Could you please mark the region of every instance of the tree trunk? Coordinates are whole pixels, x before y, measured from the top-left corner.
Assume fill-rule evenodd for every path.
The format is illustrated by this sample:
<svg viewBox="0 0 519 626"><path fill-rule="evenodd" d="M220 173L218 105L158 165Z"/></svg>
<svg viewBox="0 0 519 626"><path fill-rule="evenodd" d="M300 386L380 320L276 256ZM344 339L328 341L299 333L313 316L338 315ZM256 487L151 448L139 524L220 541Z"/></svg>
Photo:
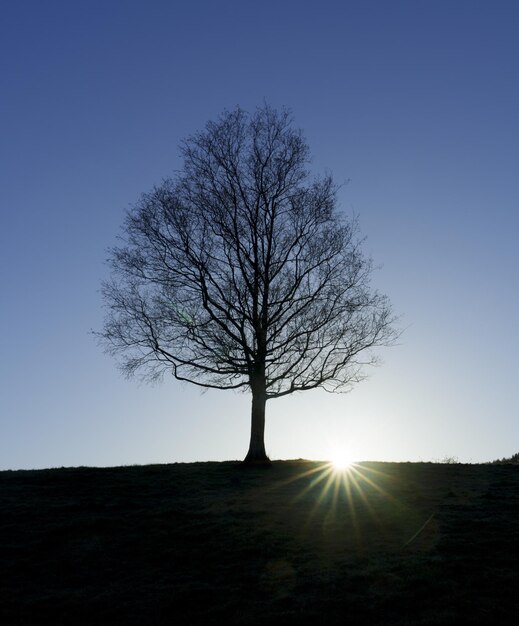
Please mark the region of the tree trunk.
<svg viewBox="0 0 519 626"><path fill-rule="evenodd" d="M244 461L245 464L261 465L270 465L270 461L267 456L264 442L265 420L266 392L264 387L261 383L252 386L251 433L249 450Z"/></svg>

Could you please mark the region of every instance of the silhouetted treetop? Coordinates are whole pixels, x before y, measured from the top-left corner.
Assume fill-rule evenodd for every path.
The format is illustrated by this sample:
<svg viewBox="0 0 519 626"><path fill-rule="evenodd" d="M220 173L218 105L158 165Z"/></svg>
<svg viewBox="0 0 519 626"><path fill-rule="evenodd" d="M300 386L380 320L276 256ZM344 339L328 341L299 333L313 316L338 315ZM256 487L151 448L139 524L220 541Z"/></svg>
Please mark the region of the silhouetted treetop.
<svg viewBox="0 0 519 626"><path fill-rule="evenodd" d="M390 343L394 339L393 318L388 300L370 287L372 261L363 255L356 220L347 218L337 210L337 188L330 175L312 176L309 170L309 149L300 130L293 128L290 112L264 106L251 115L239 108L228 112L182 143L183 169L148 193L128 212L121 245L111 251L112 280L104 285L103 294L108 313L102 338L109 351L118 356L125 373L156 377L168 370L178 379L206 387L252 390L253 418L250 458L264 458L263 430L265 400L319 387L332 391L345 390L362 377L362 366L376 360L371 348Z"/></svg>

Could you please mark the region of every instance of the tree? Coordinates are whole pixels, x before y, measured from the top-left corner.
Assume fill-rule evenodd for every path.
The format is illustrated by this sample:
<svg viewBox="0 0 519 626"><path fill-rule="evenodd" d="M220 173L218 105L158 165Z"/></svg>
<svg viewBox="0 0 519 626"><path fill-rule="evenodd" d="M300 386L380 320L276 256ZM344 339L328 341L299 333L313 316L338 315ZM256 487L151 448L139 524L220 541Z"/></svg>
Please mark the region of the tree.
<svg viewBox="0 0 519 626"><path fill-rule="evenodd" d="M151 379L170 371L176 379L208 388L250 390L252 395L251 436L246 462L268 462L264 442L265 410L267 400L320 387L330 391L347 390L362 377L361 366L376 361L371 348L390 343L394 336L393 319L387 298L370 289L372 262L362 254L356 219L347 219L337 211L337 188L330 175L312 178L308 169L310 151L301 132L293 127L291 114L265 105L251 115L237 107L182 143L183 169L143 196L127 215L121 245L110 250L111 280L102 286L107 315L100 337L109 352L118 356L126 375L139 371Z"/></svg>

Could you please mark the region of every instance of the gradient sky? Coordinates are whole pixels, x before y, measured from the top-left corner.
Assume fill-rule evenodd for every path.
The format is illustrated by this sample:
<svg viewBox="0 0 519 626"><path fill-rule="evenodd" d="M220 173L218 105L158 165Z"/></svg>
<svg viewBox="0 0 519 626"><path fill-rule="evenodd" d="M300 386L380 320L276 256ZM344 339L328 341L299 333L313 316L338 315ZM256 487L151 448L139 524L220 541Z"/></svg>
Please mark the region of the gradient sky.
<svg viewBox="0 0 519 626"><path fill-rule="evenodd" d="M123 378L89 333L103 324L99 284L106 275L106 248L115 243L126 208L180 165L178 141L236 104L250 110L263 103L290 106L309 143L316 172L331 170L337 182L349 181L340 192L341 208L359 214L366 250L380 267L374 278L376 286L389 296L406 329L398 345L379 353L384 363L348 395L334 395L316 391L272 401L267 404L266 447L272 458L327 458L334 446L346 446L357 460L418 461L455 457L469 463L509 456L519 450L518 375L519 331L519 227L519 3L496 0L322 1L55 1L0 0L0 282L0 469L234 459L244 458L249 443L249 395L200 390L168 379L155 387Z"/></svg>

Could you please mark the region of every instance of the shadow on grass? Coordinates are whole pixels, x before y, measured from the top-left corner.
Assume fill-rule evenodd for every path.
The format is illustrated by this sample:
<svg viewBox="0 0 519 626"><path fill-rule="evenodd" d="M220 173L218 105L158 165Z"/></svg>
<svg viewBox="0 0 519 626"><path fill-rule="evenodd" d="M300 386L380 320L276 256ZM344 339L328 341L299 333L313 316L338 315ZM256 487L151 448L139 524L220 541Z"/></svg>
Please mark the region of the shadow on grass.
<svg viewBox="0 0 519 626"><path fill-rule="evenodd" d="M273 462L270 469L250 467L244 471L238 463L204 463L98 469L86 468L37 471L0 472L0 624L38 623L233 624L339 623L370 624L509 624L518 616L516 555L519 547L519 471L513 466L364 463L336 473L326 464L302 461Z"/></svg>

